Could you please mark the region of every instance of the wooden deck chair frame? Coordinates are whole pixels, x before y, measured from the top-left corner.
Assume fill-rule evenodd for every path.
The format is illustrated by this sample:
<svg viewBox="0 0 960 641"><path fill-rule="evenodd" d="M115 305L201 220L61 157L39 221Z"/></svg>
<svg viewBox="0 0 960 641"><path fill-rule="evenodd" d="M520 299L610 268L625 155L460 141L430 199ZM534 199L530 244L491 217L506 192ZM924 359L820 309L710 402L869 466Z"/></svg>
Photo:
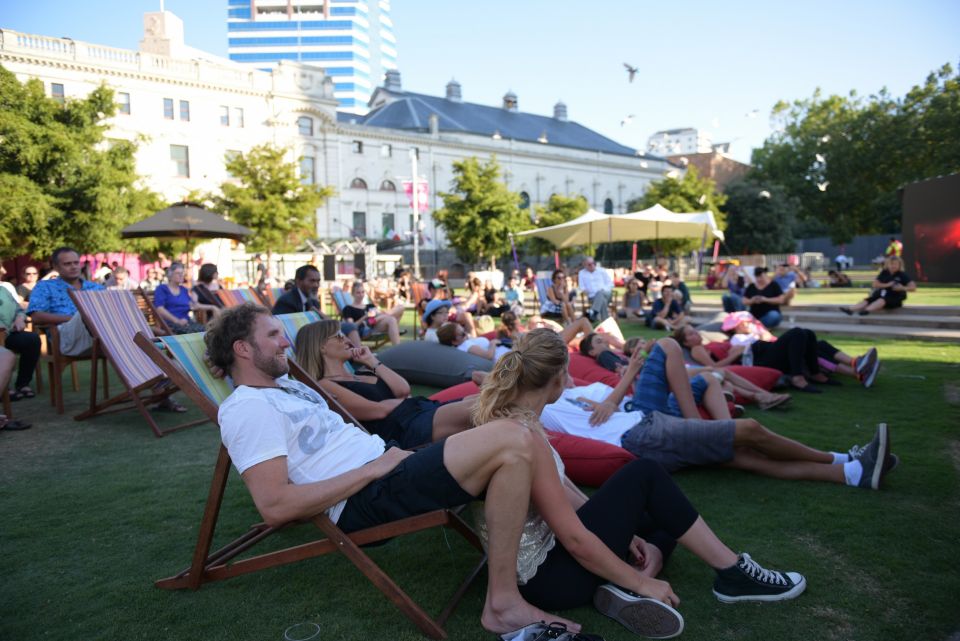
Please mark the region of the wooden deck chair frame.
<svg viewBox="0 0 960 641"><path fill-rule="evenodd" d="M347 535L323 512L309 520L324 533L325 538L292 547L238 560L234 559L288 524L273 528L263 523L255 524L243 535L214 552L210 551L231 466L231 460L225 447L221 444L190 567L171 577L156 581L156 586L165 589L198 589L204 584L296 562L335 552L341 553L428 637L435 639L447 639L444 625L465 593L485 564L485 554L460 585L438 617L432 618L383 571L360 547L369 544L439 526L447 526L457 531L483 554L481 543L475 532L456 514L449 510L439 510L355 532ZM218 415L218 404L209 396L172 360L162 353L147 335L139 332L134 341L200 409L216 426ZM294 361L290 361L291 373L320 393L330 406L348 421L360 425L340 403L323 391ZM169 337L161 340L172 343L183 337Z"/></svg>
<svg viewBox="0 0 960 641"><path fill-rule="evenodd" d="M57 324L42 324L33 322L33 330L40 335L42 343L45 347L41 354L41 362L46 362L49 381L51 403L55 408L57 414L64 414L63 386L62 375L68 367L71 371L72 389L77 392L80 388L77 363L91 361L91 372L96 373L98 364L102 364L103 383L103 398L109 398L109 373L107 361L102 354L92 354L85 356L70 356L63 354L60 350L60 336ZM92 399L96 397L97 385L97 376L92 376L90 382L90 391ZM40 380L38 375L38 392L40 389Z"/></svg>
<svg viewBox="0 0 960 641"><path fill-rule="evenodd" d="M347 299L344 290L338 286L333 286L330 290L330 296L337 313L337 318L343 320L343 308ZM373 351L378 349L390 339L384 332L373 332L361 338L361 342L371 342Z"/></svg>
<svg viewBox="0 0 960 641"><path fill-rule="evenodd" d="M419 307L420 301L426 299L429 295L429 290L425 282L414 282L410 284L410 289L414 304L413 332L415 341L421 337L422 323L421 314Z"/></svg>
<svg viewBox="0 0 960 641"><path fill-rule="evenodd" d="M159 314L150 294L141 288L137 288L134 293L138 307L144 315L147 322L153 330L156 335L169 335L174 334L166 320Z"/></svg>
<svg viewBox="0 0 960 641"><path fill-rule="evenodd" d="M94 341L91 354L94 363L101 358L110 363L124 388L123 392L110 398L108 392L100 402L96 399L97 367L91 367L91 390L89 408L76 415L75 420L84 420L99 415L137 409L158 438L175 431L207 422L206 418L187 422L171 427L161 428L147 407L164 400L178 390L154 364L131 341L137 332L152 332L141 312L132 292L121 290L69 291L69 293Z"/></svg>

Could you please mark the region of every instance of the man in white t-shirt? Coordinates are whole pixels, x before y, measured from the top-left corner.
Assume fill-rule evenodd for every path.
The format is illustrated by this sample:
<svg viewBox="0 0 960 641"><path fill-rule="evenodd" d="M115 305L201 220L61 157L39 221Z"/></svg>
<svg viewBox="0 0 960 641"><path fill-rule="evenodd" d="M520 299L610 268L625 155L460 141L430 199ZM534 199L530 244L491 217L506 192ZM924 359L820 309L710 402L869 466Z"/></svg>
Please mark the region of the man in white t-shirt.
<svg viewBox="0 0 960 641"><path fill-rule="evenodd" d="M384 443L382 439L344 422L313 390L287 378L287 342L280 323L267 309L250 303L224 311L210 325L205 338L211 363L231 376L237 388L218 410L222 439L265 521L273 526L325 512L347 532L438 509L460 505L485 494L485 512L489 530L487 595L481 619L483 627L495 633L509 632L539 620L559 620L524 601L517 588L516 573L519 537L527 512L531 487L532 433L495 423L469 430L412 453Z"/></svg>
<svg viewBox="0 0 960 641"><path fill-rule="evenodd" d="M591 257L587 257L584 262L584 267L578 274L578 287L585 292L591 304L588 316L592 322L605 320L609 315L609 306L613 293L613 282L608 272L602 268L598 268L596 261Z"/></svg>
<svg viewBox="0 0 960 641"><path fill-rule="evenodd" d="M849 453L823 452L772 432L753 419L705 420L696 415L693 393L683 367L679 346L673 339L661 339L655 348L666 356L659 360L652 354L645 368L640 350L635 351L616 389L598 382L588 386L568 388L557 402L546 406L540 416L545 429L603 441L625 448L637 457L657 461L670 472L691 466L722 465L782 479L817 480L878 489L883 476L895 467L898 459L889 452L888 428L882 423L873 442L864 447L854 446ZM658 411L625 410L624 398L632 382L648 389L673 390L682 408L693 408L680 417ZM671 380L681 381L678 389L669 384Z"/></svg>

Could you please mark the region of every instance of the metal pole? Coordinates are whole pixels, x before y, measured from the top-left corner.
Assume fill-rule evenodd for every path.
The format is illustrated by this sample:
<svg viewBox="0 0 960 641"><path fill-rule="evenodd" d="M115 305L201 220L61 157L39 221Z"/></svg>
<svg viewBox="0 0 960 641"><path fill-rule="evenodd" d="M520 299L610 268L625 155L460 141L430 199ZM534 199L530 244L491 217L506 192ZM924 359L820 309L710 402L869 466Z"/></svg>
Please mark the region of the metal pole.
<svg viewBox="0 0 960 641"><path fill-rule="evenodd" d="M410 155L412 170L412 196L413 218L413 270L415 279L420 276L419 237L419 200L417 154L415 149L410 149Z"/></svg>

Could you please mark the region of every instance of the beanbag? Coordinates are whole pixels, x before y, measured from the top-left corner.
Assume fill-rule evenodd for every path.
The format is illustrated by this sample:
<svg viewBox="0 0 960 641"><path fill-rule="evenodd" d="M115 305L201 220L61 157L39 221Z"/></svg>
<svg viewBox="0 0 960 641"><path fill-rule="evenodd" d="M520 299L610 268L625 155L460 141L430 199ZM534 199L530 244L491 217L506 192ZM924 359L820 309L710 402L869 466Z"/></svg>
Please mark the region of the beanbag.
<svg viewBox="0 0 960 641"><path fill-rule="evenodd" d="M587 383L601 382L615 388L621 379L616 374L600 366L594 359L579 353L570 353L569 370L571 376L589 382Z"/></svg>
<svg viewBox="0 0 960 641"><path fill-rule="evenodd" d="M756 385L768 391L771 391L781 376L781 372L775 369L761 366L752 366L733 365L723 368L729 370Z"/></svg>
<svg viewBox="0 0 960 641"><path fill-rule="evenodd" d="M430 400L445 402L460 400L470 395L479 393L479 387L471 381L468 381L440 391L429 397ZM574 384L578 386L584 386L590 383L573 377Z"/></svg>
<svg viewBox="0 0 960 641"><path fill-rule="evenodd" d="M572 435L546 431L551 444L563 460L567 476L577 484L598 487L623 466L636 458L624 449L605 442Z"/></svg>
<svg viewBox="0 0 960 641"><path fill-rule="evenodd" d="M376 354L380 361L406 379L409 383L436 387L444 389L469 380L473 371L489 371L493 365L492 361L461 351L454 347L425 341L411 341L399 344Z"/></svg>
<svg viewBox="0 0 960 641"><path fill-rule="evenodd" d="M705 347L716 360L721 360L726 357L729 353L731 346L729 342L723 341L725 342L711 342L706 344Z"/></svg>

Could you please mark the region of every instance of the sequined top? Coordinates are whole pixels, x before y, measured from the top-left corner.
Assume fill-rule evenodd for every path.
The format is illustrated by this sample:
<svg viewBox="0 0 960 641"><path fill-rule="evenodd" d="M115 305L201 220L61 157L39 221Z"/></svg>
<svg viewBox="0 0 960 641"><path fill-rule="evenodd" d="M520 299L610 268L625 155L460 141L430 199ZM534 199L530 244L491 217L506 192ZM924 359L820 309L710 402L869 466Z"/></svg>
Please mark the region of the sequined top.
<svg viewBox="0 0 960 641"><path fill-rule="evenodd" d="M519 585L524 585L534 577L539 567L556 544L556 538L549 526L531 503L524 525L519 544L517 559L517 581ZM478 533L486 550L488 543L488 535L485 517L482 504L474 503L474 512ZM565 472L564 464L556 451L550 446L561 480Z"/></svg>

